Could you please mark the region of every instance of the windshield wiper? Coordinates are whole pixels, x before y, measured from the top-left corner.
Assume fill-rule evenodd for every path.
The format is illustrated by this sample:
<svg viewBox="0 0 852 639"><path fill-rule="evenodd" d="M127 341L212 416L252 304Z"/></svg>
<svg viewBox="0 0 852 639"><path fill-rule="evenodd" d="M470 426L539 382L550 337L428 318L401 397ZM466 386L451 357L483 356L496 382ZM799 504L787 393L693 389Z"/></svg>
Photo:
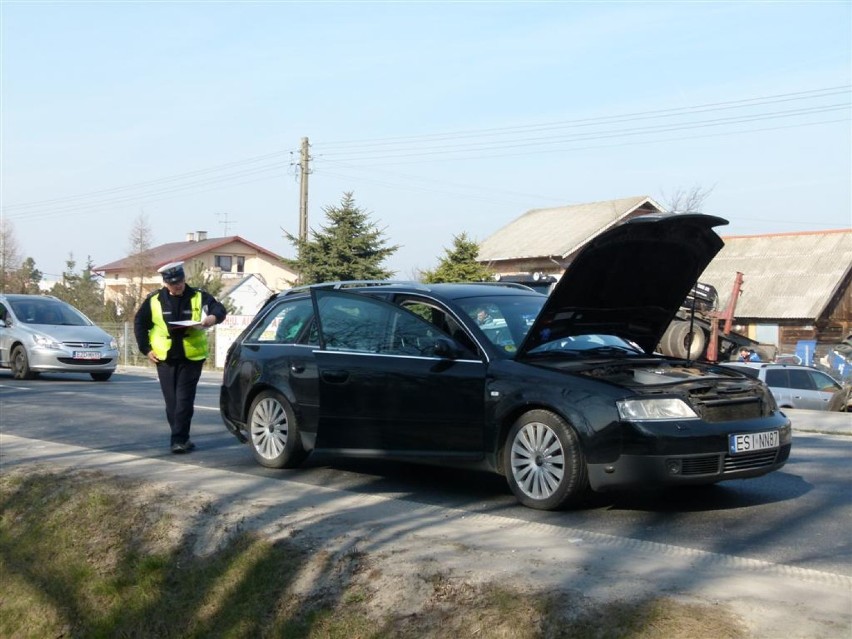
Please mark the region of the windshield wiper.
<svg viewBox="0 0 852 639"><path fill-rule="evenodd" d="M581 355L591 354L597 356L601 355L608 356L636 356L641 354L631 348L627 347L608 345L582 350Z"/></svg>

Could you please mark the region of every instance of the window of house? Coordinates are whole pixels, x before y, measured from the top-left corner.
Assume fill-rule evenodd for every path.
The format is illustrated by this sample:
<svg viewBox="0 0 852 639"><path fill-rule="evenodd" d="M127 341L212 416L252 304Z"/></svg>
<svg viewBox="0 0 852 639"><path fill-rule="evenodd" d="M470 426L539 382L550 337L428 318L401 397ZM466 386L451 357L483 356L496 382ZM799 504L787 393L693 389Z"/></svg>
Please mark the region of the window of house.
<svg viewBox="0 0 852 639"><path fill-rule="evenodd" d="M243 256L237 256L236 260L237 272L240 273L244 273L245 267L245 257Z"/></svg>
<svg viewBox="0 0 852 639"><path fill-rule="evenodd" d="M224 272L231 272L232 266L232 256L216 255L214 259L214 266L220 268Z"/></svg>

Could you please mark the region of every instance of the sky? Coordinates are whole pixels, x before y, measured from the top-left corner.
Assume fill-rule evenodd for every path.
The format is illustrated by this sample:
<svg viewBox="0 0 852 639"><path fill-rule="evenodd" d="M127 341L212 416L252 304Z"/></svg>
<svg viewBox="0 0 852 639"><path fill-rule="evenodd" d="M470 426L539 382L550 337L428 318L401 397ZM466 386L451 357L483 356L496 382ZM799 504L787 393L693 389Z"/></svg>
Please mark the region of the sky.
<svg viewBox="0 0 852 639"><path fill-rule="evenodd" d="M852 228L852 2L818 2L49 2L1 0L0 5L0 209L21 250L49 278L58 277L72 258L78 273L89 259L97 267L127 256L133 224L144 218L155 245L186 240L187 233L206 230L209 238L236 235L285 257L295 257L286 233L299 233L299 151L302 138L309 140L308 219L310 229L323 230L327 211L349 193L398 251L384 264L403 280L435 267L459 234L480 242L528 210L645 195L666 206L677 194L696 190L706 195L701 210L729 219L722 236L815 231Z"/></svg>

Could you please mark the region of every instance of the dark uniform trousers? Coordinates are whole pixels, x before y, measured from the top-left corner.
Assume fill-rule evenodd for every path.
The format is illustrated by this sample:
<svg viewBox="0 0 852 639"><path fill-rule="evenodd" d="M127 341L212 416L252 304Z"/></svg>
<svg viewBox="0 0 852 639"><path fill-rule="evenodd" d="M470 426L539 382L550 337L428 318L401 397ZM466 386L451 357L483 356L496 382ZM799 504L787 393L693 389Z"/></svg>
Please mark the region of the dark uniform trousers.
<svg viewBox="0 0 852 639"><path fill-rule="evenodd" d="M157 364L157 372L162 392L165 402L167 420L171 430L171 444L184 444L189 438L190 426L194 411L194 401L204 362L198 361L181 360L176 362L161 362Z"/></svg>

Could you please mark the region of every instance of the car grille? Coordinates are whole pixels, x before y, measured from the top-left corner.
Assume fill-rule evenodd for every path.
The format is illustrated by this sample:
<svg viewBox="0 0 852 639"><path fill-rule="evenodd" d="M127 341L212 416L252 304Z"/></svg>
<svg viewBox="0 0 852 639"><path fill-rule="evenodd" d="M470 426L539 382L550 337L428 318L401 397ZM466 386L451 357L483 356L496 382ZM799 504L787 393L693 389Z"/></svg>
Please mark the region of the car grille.
<svg viewBox="0 0 852 639"><path fill-rule="evenodd" d="M723 475L770 466L776 463L778 453L777 449L733 456L727 454L723 456L719 455L711 455L695 457L680 458L681 470L680 475L685 476L718 475L720 471L720 461L723 465L721 471Z"/></svg>
<svg viewBox="0 0 852 639"><path fill-rule="evenodd" d="M64 346L71 349L99 349L104 346L104 342L63 342Z"/></svg>
<svg viewBox="0 0 852 639"><path fill-rule="evenodd" d="M728 399L714 399L710 400L696 398L693 394L691 398L700 416L705 422L715 423L758 418L763 416L764 405L760 398L752 395L746 398L740 397Z"/></svg>
<svg viewBox="0 0 852 639"><path fill-rule="evenodd" d="M725 456L723 473L730 473L739 471L757 469L773 465L776 461L778 450L771 450L733 456L729 455Z"/></svg>

